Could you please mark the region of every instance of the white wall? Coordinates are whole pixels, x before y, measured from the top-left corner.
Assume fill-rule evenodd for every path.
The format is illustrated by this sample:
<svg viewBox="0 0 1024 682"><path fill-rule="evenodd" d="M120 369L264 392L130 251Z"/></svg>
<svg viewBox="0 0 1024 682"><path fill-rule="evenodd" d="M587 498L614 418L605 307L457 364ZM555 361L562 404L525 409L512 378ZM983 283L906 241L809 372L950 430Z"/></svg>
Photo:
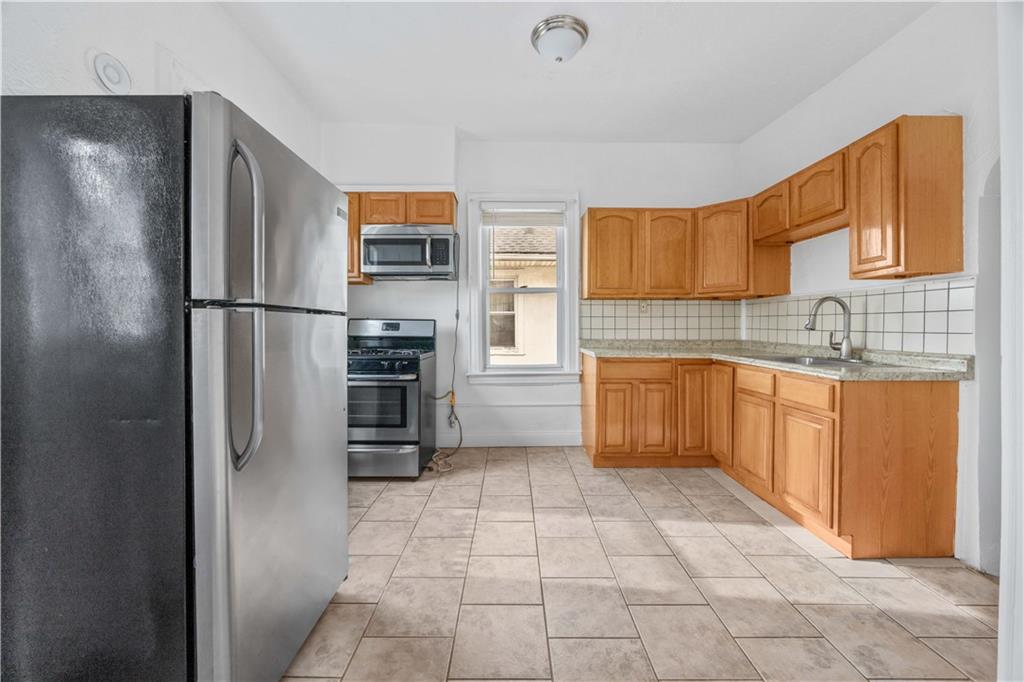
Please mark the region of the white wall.
<svg viewBox="0 0 1024 682"><path fill-rule="evenodd" d="M902 114L960 114L964 116L965 216L965 272L977 272L978 201L989 173L998 157L997 69L995 47L995 10L992 4L944 4L931 9L898 34L795 107L739 145L739 156L745 194L752 194L832 152ZM849 281L845 231L799 244L793 250L793 294L855 287L863 283Z"/></svg>
<svg viewBox="0 0 1024 682"><path fill-rule="evenodd" d="M454 126L353 124L349 123L328 123L323 126L322 143L323 173L335 184L352 189L380 187L412 186L451 190L456 184L456 132Z"/></svg>
<svg viewBox="0 0 1024 682"><path fill-rule="evenodd" d="M998 386L998 373L990 370L998 360L998 347L989 342L998 336L998 316L990 313L991 296L983 297L998 287L998 268L979 267L979 217L984 203L985 185L999 156L995 7L990 4L941 4L931 9L898 34L771 124L740 144L739 157L745 194L756 192L902 114L934 114L957 113L964 116L964 192L965 272L977 275L978 305L976 323L978 380L961 384L957 538L956 555L973 565L994 573L998 566L998 546L987 537L983 541L980 527L990 528L999 511L999 471L991 462L998 457ZM878 283L849 281L847 230L795 245L792 251L792 294L844 291ZM998 248L986 245L981 256L987 264L997 257Z"/></svg>
<svg viewBox="0 0 1024 682"><path fill-rule="evenodd" d="M269 59L238 28L221 6L210 3L52 3L3 3L2 7L2 93L7 94L107 94L93 75L89 52L107 52L118 58L132 75L132 94L180 94L184 88L216 90L228 98L315 167L320 161L320 117L292 88Z"/></svg>

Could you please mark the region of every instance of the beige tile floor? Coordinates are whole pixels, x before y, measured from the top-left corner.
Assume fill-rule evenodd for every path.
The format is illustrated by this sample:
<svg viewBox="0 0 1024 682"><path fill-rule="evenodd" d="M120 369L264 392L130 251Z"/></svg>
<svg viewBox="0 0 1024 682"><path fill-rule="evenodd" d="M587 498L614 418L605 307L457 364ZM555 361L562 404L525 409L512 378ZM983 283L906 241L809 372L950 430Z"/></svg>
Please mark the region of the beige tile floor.
<svg viewBox="0 0 1024 682"><path fill-rule="evenodd" d="M289 668L287 678L338 680L446 680L517 679L613 681L667 679L734 680L995 679L997 584L951 560L850 561L713 469L593 469L581 448L464 448L453 459L454 471L439 475L428 471L418 481L358 480L350 482L350 574Z"/></svg>

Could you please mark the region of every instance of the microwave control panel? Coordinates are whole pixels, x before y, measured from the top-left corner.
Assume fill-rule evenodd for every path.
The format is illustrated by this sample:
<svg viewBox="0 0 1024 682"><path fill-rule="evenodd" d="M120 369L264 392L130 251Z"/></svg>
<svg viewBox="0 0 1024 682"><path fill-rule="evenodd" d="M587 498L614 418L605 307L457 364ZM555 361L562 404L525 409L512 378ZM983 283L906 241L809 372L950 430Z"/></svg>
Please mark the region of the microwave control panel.
<svg viewBox="0 0 1024 682"><path fill-rule="evenodd" d="M431 242L431 248L430 261L432 265L439 266L445 266L450 264L450 241L446 239L436 239Z"/></svg>

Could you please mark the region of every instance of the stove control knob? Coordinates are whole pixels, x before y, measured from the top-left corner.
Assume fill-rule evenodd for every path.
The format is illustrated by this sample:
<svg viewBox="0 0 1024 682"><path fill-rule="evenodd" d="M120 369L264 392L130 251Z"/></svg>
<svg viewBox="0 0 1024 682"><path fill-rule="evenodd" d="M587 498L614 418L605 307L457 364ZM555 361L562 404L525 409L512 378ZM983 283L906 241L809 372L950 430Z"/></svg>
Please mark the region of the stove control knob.
<svg viewBox="0 0 1024 682"><path fill-rule="evenodd" d="M387 369L391 367L393 363L390 361L385 361L387 360L381 362L383 369Z"/></svg>

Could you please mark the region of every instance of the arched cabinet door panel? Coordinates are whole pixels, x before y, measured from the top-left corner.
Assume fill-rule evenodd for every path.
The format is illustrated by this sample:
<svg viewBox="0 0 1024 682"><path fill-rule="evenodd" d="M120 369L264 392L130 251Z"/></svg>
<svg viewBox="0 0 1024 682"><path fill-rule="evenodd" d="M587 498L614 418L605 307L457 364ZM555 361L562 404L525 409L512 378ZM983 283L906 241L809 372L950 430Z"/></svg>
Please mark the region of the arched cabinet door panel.
<svg viewBox="0 0 1024 682"><path fill-rule="evenodd" d="M850 274L860 274L897 267L901 260L901 250L897 211L898 199L898 125L890 124L853 144L850 148L851 193L853 198L850 213Z"/></svg>
<svg viewBox="0 0 1024 682"><path fill-rule="evenodd" d="M842 150L793 175L789 180L790 208L790 223L795 227L822 220L846 211L846 184L845 177L846 151Z"/></svg>
<svg viewBox="0 0 1024 682"><path fill-rule="evenodd" d="M697 225L697 294L724 294L744 292L748 289L750 242L747 201L741 200L704 207L698 210Z"/></svg>
<svg viewBox="0 0 1024 682"><path fill-rule="evenodd" d="M642 256L641 249L641 211L636 209L619 209L602 208L588 210L583 225L584 237L583 298L640 298Z"/></svg>

